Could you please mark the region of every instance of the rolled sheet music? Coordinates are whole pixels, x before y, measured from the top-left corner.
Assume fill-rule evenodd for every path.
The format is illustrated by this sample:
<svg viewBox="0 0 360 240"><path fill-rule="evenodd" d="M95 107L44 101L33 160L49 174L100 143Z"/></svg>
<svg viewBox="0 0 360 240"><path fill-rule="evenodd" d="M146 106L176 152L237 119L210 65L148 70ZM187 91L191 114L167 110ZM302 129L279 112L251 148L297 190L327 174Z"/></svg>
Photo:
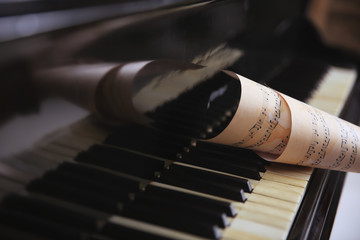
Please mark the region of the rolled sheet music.
<svg viewBox="0 0 360 240"><path fill-rule="evenodd" d="M233 73L230 74L241 82L241 97L239 105L233 119L227 127L217 136L209 141L246 148L256 151L264 159L277 162L344 171L360 172L360 156L358 153L358 148L360 151L360 128L357 126L304 103Z"/></svg>
<svg viewBox="0 0 360 240"><path fill-rule="evenodd" d="M204 140L254 150L263 158L270 161L345 171L360 172L360 128L352 124L262 85L229 71L213 71L225 66L219 65L215 69L193 64L178 63L165 60L159 60L120 64L102 64L75 66L68 66L54 69L37 71L34 75L38 85L42 92L63 96L94 113L103 120L109 123L135 122L152 126L159 126L153 123L163 116L169 119L171 125L172 114L151 115L155 112L172 102L177 98L187 94L210 79L216 78L215 84L226 79L236 85L216 85L216 90L204 91L191 96L206 98L206 104L202 106L206 111L214 105L223 106L213 103L222 98L232 102L224 106L235 106L233 113L221 130L206 136ZM187 103L191 105L196 105L197 99L190 99ZM181 120L190 126L198 126L187 122ZM234 97L226 95L235 92ZM176 108L182 104L175 104ZM216 126L222 125L215 122Z"/></svg>

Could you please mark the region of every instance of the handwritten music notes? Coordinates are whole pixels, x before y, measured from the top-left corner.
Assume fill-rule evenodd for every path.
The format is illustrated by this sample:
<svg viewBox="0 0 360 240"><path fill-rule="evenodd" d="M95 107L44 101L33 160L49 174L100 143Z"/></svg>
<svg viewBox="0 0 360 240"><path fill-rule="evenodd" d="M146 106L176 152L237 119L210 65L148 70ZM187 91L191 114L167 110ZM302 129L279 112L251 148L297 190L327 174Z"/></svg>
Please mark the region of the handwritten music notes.
<svg viewBox="0 0 360 240"><path fill-rule="evenodd" d="M224 131L209 141L251 149L255 151L262 157L267 160L278 162L346 171L360 172L360 127L345 121L316 108L301 102L243 77L230 72L226 73L240 80L241 84L241 99L237 110L233 119Z"/></svg>

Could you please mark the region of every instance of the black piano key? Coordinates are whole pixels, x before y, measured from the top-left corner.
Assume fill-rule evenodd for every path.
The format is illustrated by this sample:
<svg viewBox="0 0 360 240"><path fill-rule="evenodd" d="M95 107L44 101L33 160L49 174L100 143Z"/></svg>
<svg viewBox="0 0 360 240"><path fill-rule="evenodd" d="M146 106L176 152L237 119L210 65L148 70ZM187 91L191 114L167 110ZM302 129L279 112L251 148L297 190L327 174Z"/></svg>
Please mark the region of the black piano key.
<svg viewBox="0 0 360 240"><path fill-rule="evenodd" d="M78 188L70 185L59 182L49 180L41 179L35 179L27 186L27 190L31 192L39 193L45 195L50 196L54 198L59 199L70 202L90 208L92 208L108 213L120 213L123 207L122 203L117 200L119 199L113 199L96 194L92 191L85 189ZM127 202L127 196L124 196L123 202Z"/></svg>
<svg viewBox="0 0 360 240"><path fill-rule="evenodd" d="M31 240L52 240L53 238L42 236L37 235L33 233L31 233L27 231L21 230L19 227L6 225L0 224L0 239L3 240L24 240L22 239Z"/></svg>
<svg viewBox="0 0 360 240"><path fill-rule="evenodd" d="M138 135L140 139L135 139L131 140L125 139L121 136L116 135L106 139L105 144L117 146L135 151L141 152L171 160L176 160L177 154L183 152L186 145L184 144L179 144L171 142L171 139L167 140L165 138L160 140L155 136L148 136Z"/></svg>
<svg viewBox="0 0 360 240"><path fill-rule="evenodd" d="M153 158L137 154L120 149L108 146L102 145L94 145L88 151L79 153L75 159L76 161L98 166L112 170L136 176L147 179L152 179L156 171L160 171L164 167L164 162L160 160Z"/></svg>
<svg viewBox="0 0 360 240"><path fill-rule="evenodd" d="M102 235L89 235L91 236L87 236L84 240L116 240L113 238Z"/></svg>
<svg viewBox="0 0 360 240"><path fill-rule="evenodd" d="M194 152L199 152L203 155L208 156L213 156L215 155L226 160L223 161L238 162L244 162L251 163L255 164L261 168L269 164L269 162L263 159L253 152L253 151L232 146L202 141L198 141L196 149L194 149ZM261 169L262 172L266 169Z"/></svg>
<svg viewBox="0 0 360 240"><path fill-rule="evenodd" d="M181 114L181 118L178 117L178 114L174 115L170 114L172 113L157 113L156 115L156 119L157 123L165 124L169 123L170 124L179 125L183 127L184 129L195 130L200 130L204 132L204 133L209 131L206 130L213 125L211 124L210 124L206 121L199 119L189 118Z"/></svg>
<svg viewBox="0 0 360 240"><path fill-rule="evenodd" d="M144 155L135 154L135 153L118 148L112 146L106 145L95 144L88 149L87 153L94 156L100 156L104 158L105 159L111 159L121 161L126 161L127 164L132 164L136 165L139 164L151 166L157 170L161 169L163 166L163 161L153 158L144 156Z"/></svg>
<svg viewBox="0 0 360 240"><path fill-rule="evenodd" d="M216 114L216 116L212 114L204 114L204 112L200 112L199 109L192 109L190 103L187 107L182 104L178 104L174 103L173 105L174 105L172 109L168 109L170 110L165 112L167 113L161 113L162 115L166 115L165 114L170 116L181 115L181 117L189 122L196 120L197 120L205 125L215 125L217 124L215 123L219 121ZM224 111L224 109L221 110Z"/></svg>
<svg viewBox="0 0 360 240"><path fill-rule="evenodd" d="M189 124L190 127L204 129L207 127L211 127L213 128L221 126L221 123L227 122L229 113L232 115L229 111L229 106L225 106L220 108L216 108L212 107L211 111L207 111L210 110L206 108L202 109L198 109L197 107L192 107L193 104L189 103L188 105L173 103L173 107L165 112L158 113L154 115L154 119L157 120L167 119L168 121L175 122L181 124ZM211 105L214 106L214 104Z"/></svg>
<svg viewBox="0 0 360 240"><path fill-rule="evenodd" d="M100 154L96 156L90 154L86 152L81 152L76 156L75 161L104 168L107 169L139 177L147 179L152 179L155 171L150 168L150 170L147 165L140 167L138 166L142 166L141 164L137 165L131 164L127 164L127 161L113 159L103 158ZM129 162L132 159L128 159Z"/></svg>
<svg viewBox="0 0 360 240"><path fill-rule="evenodd" d="M144 193L148 195L161 197L170 201L179 200L187 204L198 207L198 208L213 209L224 213L228 216L233 217L237 214L235 209L233 205L229 202L217 200L196 195L168 189L152 185L148 185Z"/></svg>
<svg viewBox="0 0 360 240"><path fill-rule="evenodd" d="M118 224L108 223L100 230L102 231L98 232L103 235L111 237L117 239L136 239L157 240L170 240L170 238L165 237L154 234L147 232L124 226Z"/></svg>
<svg viewBox="0 0 360 240"><path fill-rule="evenodd" d="M68 172L76 175L84 179L90 179L97 182L111 186L136 192L135 191L139 190L140 186L140 182L132 179L127 178L108 172L104 171L101 169L88 166L80 164L75 164L66 162L58 166L58 171Z"/></svg>
<svg viewBox="0 0 360 240"><path fill-rule="evenodd" d="M220 239L221 235L220 229L215 225L211 225L199 222L193 221L190 219L180 217L175 215L171 215L165 212L143 206L140 204L129 204L124 210L123 215L128 217L147 222L158 225L182 231L193 234L212 239Z"/></svg>
<svg viewBox="0 0 360 240"><path fill-rule="evenodd" d="M160 119L150 124L154 127L162 131L164 131L180 135L182 136L191 137L203 139L207 137L206 130L206 128L196 128L189 126L185 126L176 122L168 121L167 121L163 119Z"/></svg>
<svg viewBox="0 0 360 240"><path fill-rule="evenodd" d="M158 209L158 211L162 211L174 216L181 217L201 222L211 224L217 225L223 228L227 227L229 224L225 214L221 212L215 210L202 208L197 208L181 201L181 199L177 199L170 201L168 199L164 199L158 196L152 196L141 193L137 194L133 202L135 204L139 204L143 206L147 206L149 208L154 209Z"/></svg>
<svg viewBox="0 0 360 240"><path fill-rule="evenodd" d="M51 170L44 174L43 179L61 183L70 187L74 187L82 190L86 190L87 192L91 192L95 195L101 195L102 197L106 197L117 200L121 202L126 201L128 194L138 189L127 189L126 182L121 184L123 187L114 186L103 182L98 181L95 179L83 177L83 176L67 172L56 170Z"/></svg>
<svg viewBox="0 0 360 240"><path fill-rule="evenodd" d="M185 155L177 161L182 162L193 165L210 169L227 173L242 177L250 178L251 179L260 180L261 178L260 173L257 168L253 168L241 167L240 168L238 164L233 164L220 161L222 160L220 159L216 159L201 157L195 158L197 157L187 157L185 153Z"/></svg>
<svg viewBox="0 0 360 240"><path fill-rule="evenodd" d="M262 164L251 160L253 160L260 157L256 156L246 156L246 154L237 153L236 155L230 154L225 151L219 152L215 150L208 149L204 150L194 149L194 150L184 154L183 158L188 158L189 160L202 159L202 158L207 159L211 159L214 161L218 160L220 163L220 161L224 164L230 164L238 167L239 168L253 169L259 172L265 172L266 169L264 164Z"/></svg>
<svg viewBox="0 0 360 240"><path fill-rule="evenodd" d="M173 164L169 166L169 170L168 171L172 172L176 172L188 174L199 179L200 179L211 182L222 184L228 186L238 187L244 189L245 192L251 192L252 190L251 184L250 184L249 180L235 177L218 173L190 167L176 164Z"/></svg>
<svg viewBox="0 0 360 240"><path fill-rule="evenodd" d="M58 222L56 223L67 225L86 231L95 232L99 230L102 226L105 220L99 219L89 215L85 215L82 213L52 204L43 200L13 194L4 198L2 202L1 201L1 206L5 207L9 209L14 209L18 211L32 215L38 216L53 222Z"/></svg>
<svg viewBox="0 0 360 240"><path fill-rule="evenodd" d="M270 163L262 159L252 151L235 147L218 144L211 143L207 142L199 141L196 148L192 149L192 151L187 154L189 158L197 157L204 158L210 158L220 160L223 162L232 164L237 165L240 167L252 168L257 169L257 171L263 172L267 169L264 167Z"/></svg>
<svg viewBox="0 0 360 240"><path fill-rule="evenodd" d="M120 142L130 141L131 142L136 142L149 143L149 141L154 141L159 142L159 145L170 142L171 143L183 146L188 146L192 145L192 139L190 138L172 134L167 132L160 131L156 129L151 128L138 125L129 126L120 128L114 133L108 136L104 143L110 143L119 141Z"/></svg>
<svg viewBox="0 0 360 240"><path fill-rule="evenodd" d="M173 185L196 191L213 195L237 201L245 202L246 199L243 188L232 187L207 181L201 180L193 176L186 174L175 172L163 171L157 180L166 184Z"/></svg>
<svg viewBox="0 0 360 240"><path fill-rule="evenodd" d="M65 239L74 240L82 240L86 235L86 233L80 230L61 224L50 221L34 215L22 212L17 210L0 207L0 224L8 226L17 228L37 235L42 236L48 237L52 239L57 239L61 240Z"/></svg>

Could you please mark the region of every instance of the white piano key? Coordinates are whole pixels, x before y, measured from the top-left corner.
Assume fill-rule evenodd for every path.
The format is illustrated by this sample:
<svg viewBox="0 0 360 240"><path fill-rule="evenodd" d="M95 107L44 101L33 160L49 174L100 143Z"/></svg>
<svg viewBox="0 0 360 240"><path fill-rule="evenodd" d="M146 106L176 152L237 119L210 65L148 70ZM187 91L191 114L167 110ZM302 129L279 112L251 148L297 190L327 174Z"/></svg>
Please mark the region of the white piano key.
<svg viewBox="0 0 360 240"><path fill-rule="evenodd" d="M232 223L230 227L224 231L224 236L228 238L235 239L246 239L250 240L254 238L246 238L240 234L243 232L248 233L249 233L251 237L255 236L260 238L267 239L284 239L287 233L286 231L270 226L250 221L241 219L237 219L232 222Z"/></svg>

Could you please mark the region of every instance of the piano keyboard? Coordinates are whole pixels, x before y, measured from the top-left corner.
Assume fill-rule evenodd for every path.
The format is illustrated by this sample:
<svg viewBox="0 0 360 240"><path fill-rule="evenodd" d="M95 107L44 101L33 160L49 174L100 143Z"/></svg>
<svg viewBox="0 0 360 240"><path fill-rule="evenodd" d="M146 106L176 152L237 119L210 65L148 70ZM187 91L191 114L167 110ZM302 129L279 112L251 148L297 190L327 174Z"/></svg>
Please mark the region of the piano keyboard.
<svg viewBox="0 0 360 240"><path fill-rule="evenodd" d="M203 142L197 142L192 139L168 134L140 127L112 129L101 125L91 119L87 118L49 136L32 149L4 159L0 160L0 192L2 200L0 207L0 239L82 239L97 240L126 239L222 239L226 240L247 239L286 239L297 212L313 170L309 168L265 162L250 151ZM340 102L334 109L333 115L339 113L355 81L355 76L352 71L332 68L324 78L323 83L313 95L315 98L309 102L322 109L323 99ZM327 97L325 88L338 90L340 86L343 91L330 91L331 95Z"/></svg>

